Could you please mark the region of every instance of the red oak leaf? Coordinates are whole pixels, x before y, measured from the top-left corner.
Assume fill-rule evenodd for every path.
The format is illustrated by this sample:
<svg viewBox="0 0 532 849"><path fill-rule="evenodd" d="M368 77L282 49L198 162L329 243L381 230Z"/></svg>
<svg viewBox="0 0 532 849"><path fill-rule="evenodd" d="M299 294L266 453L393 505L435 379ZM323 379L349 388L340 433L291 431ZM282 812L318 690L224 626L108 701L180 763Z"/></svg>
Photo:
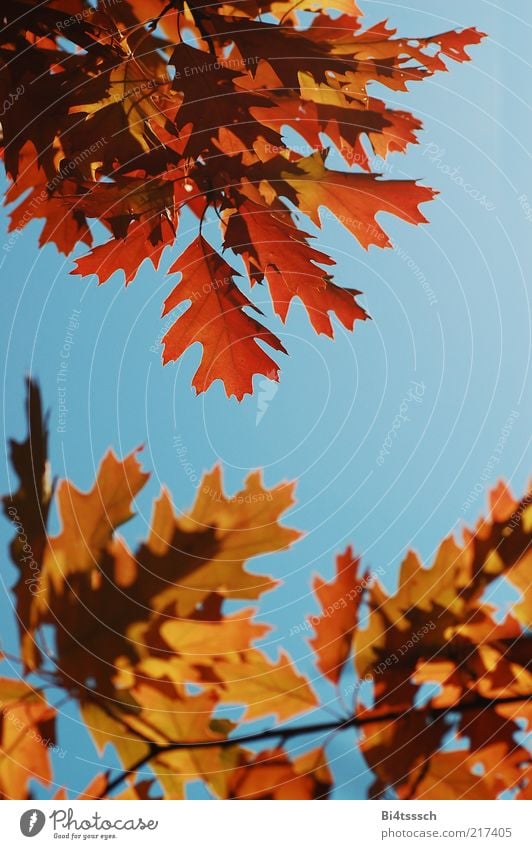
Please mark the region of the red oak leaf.
<svg viewBox="0 0 532 849"><path fill-rule="evenodd" d="M179 358L190 345L199 342L204 346L201 363L194 377L193 384L199 393L204 391L217 379L222 379L228 396L235 395L239 400L247 393L252 393L252 379L255 374L267 375L272 379L278 380L278 366L259 345L258 341L265 342L278 351L284 352L282 342L243 309L251 308L259 312L234 283L235 271L200 235L181 255L169 271L182 273L182 279L165 301L163 315L167 314L186 301L190 302L189 308L175 323L163 338L163 362Z"/></svg>

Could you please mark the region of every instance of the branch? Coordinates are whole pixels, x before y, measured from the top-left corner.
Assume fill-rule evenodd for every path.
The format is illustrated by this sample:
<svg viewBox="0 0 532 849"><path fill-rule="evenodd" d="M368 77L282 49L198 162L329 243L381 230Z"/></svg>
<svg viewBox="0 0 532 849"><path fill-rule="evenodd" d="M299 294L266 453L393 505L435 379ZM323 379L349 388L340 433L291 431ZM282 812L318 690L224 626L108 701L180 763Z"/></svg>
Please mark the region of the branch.
<svg viewBox="0 0 532 849"><path fill-rule="evenodd" d="M212 747L226 748L237 745L279 739L283 741L305 735L344 731L349 728L357 728L376 723L400 720L410 713L410 710L398 710L378 713L374 709L364 714L359 714L339 720L330 720L296 727L267 729L238 737L215 740L191 741L181 741L164 745L149 743L149 752L111 781L106 787L105 795L116 789L126 778L139 770L153 758L174 751L189 749L200 749ZM531 701L532 696L514 696L492 699L478 696L473 700L464 702L460 701L448 707L428 707L421 709L428 717L435 720L449 713L458 711L486 709L500 705ZM102 798L102 794L95 798Z"/></svg>

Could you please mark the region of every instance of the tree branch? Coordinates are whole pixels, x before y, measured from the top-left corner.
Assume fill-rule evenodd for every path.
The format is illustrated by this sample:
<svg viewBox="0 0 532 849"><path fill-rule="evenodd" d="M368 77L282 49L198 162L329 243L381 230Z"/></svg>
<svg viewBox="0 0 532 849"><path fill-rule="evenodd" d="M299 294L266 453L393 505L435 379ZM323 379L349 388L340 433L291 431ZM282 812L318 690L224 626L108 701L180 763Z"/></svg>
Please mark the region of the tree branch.
<svg viewBox="0 0 532 849"><path fill-rule="evenodd" d="M352 728L356 728L378 723L400 720L410 713L411 710L380 712L373 709L364 713L337 720L330 720L307 725L282 728L267 729L238 737L226 738L219 740L181 741L164 745L148 743L149 749L148 753L109 782L105 791L105 795L113 791L129 776L135 773L155 757L175 751L190 749L201 749L211 747L227 748L232 746L279 739L283 741L301 736L343 731ZM458 702L448 707L434 707L428 706L417 711L426 713L427 717L435 720L455 711L487 709L496 706L530 701L532 696L513 696L493 699L477 696L474 700Z"/></svg>

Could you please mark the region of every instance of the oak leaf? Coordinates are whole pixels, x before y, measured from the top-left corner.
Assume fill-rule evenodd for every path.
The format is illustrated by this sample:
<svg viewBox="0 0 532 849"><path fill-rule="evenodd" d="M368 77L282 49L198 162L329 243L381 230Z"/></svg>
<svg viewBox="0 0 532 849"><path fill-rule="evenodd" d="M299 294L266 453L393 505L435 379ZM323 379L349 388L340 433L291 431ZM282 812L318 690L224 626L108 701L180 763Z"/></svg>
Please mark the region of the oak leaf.
<svg viewBox="0 0 532 849"><path fill-rule="evenodd" d="M364 596L364 590L368 583L368 573L358 577L360 562L353 554L350 546L345 553L336 558L336 577L328 584L320 576L315 577L313 589L323 611L317 622L312 622L316 634L309 642L317 656L317 666L321 673L328 678L333 684L337 684L345 664L352 651L352 640L358 625L358 611Z"/></svg>
<svg viewBox="0 0 532 849"><path fill-rule="evenodd" d="M42 684L55 687L76 705L101 757L111 747L122 765L118 774L100 771L81 798L184 798L189 783L200 780L216 798L283 799L326 799L334 785L324 751L333 735L352 734L373 778L369 796L405 799L530 797L530 752L526 735L532 726L529 614L530 491L517 500L503 483L491 491L488 515L457 538L444 539L429 567L413 552L406 553L393 590L362 571L351 547L338 557L333 579L315 578L314 590L320 606L311 643L318 672L336 688L335 710L321 703L307 670L298 667L283 648L274 656L268 645L270 623L256 619L261 607L244 605L276 587L276 580L247 571L249 558L288 548L300 536L279 521L294 501L291 483L267 489L256 471L235 496L226 495L219 466L205 476L190 510L178 514L166 489L156 501L146 541L131 546L119 532L132 516L136 496L148 482L134 453L122 460L108 452L88 493L66 480L53 488L47 455L47 428L37 387L30 383L27 406L30 434L23 442L11 442L11 457L19 485L2 501L15 535L9 552L21 578L26 574L19 557L27 539L34 552L36 587L19 580L15 591L20 622L21 661L37 684L4 678L0 683L0 795L25 799L32 777L49 788L55 736L55 710L44 698ZM520 592L511 609L502 615L490 596L498 582L508 582ZM50 538L49 521L57 506L62 527ZM320 749L289 746L296 739L319 740Z"/></svg>
<svg viewBox="0 0 532 849"><path fill-rule="evenodd" d="M42 693L21 680L0 678L0 797L4 799L22 799L29 798L28 782L34 779L49 787L52 779L51 760L51 748L55 743L55 711L47 702Z"/></svg>
<svg viewBox="0 0 532 849"><path fill-rule="evenodd" d="M182 212L192 215L192 237L176 268L184 277L165 299L164 315L187 301L190 305L165 336L163 363L174 361L198 341L204 349L193 383L199 393L220 378L228 394L240 399L252 391L254 374L279 377L279 361L271 354L285 349L254 301L235 284L231 255L222 256L207 244L203 230L220 224L226 250L242 254L253 282L266 278L275 314L284 321L295 296L303 302L315 331L333 336L332 313L349 329L368 315L356 300L360 284L355 277L333 282L328 272L331 256L310 246L301 217L308 214L318 227L329 213L341 220L363 247L392 245L376 216L385 211L417 225L427 220L418 207L436 193L413 181L382 180L371 157L403 152L419 141L420 120L403 109L397 111L373 95L372 83L406 93L409 84L448 69L449 61L469 61L468 49L484 37L472 27L419 38L401 37L383 21L366 30L355 0L313 0L175 4L157 0L122 0L117 4L23 3L6 0L0 42L0 95L7 98L2 117L2 156L10 182L5 202L18 204L11 212L11 240L33 219L45 219L39 244L53 243L70 257L82 241L92 249L75 260L74 274L95 275L101 284L121 269L128 285L146 258L163 273L171 263L165 256L176 243L183 248ZM323 152L332 145L351 170L332 171ZM249 201L262 207L259 222Z"/></svg>
<svg viewBox="0 0 532 849"><path fill-rule="evenodd" d="M163 337L163 362L178 359L187 348L197 342L203 345L202 362L194 377L193 384L198 392L203 392L217 379L223 379L228 396L234 394L239 400L247 393L252 391L253 374L267 375L278 381L278 366L257 343L266 343L278 351L285 351L281 342L244 309L248 307L261 314L236 286L233 279L236 272L214 251L202 236L192 243L171 268L169 272L181 272L182 279L165 302L163 315L168 314L185 301L191 302L188 309Z"/></svg>

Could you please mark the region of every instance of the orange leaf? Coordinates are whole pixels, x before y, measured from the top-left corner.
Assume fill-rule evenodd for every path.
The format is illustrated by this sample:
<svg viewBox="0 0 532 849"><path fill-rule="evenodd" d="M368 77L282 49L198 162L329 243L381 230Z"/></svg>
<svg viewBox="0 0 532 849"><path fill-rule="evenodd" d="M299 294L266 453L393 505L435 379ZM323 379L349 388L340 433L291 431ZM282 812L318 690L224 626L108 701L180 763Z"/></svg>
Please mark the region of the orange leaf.
<svg viewBox="0 0 532 849"><path fill-rule="evenodd" d="M434 198L434 190L418 185L413 181L378 180L375 175L354 173L333 172L325 169L321 155L317 154L300 161L298 165L302 173L301 177L286 173L282 177L297 191L299 208L308 215L316 225L320 225L319 207L327 207L356 238L364 248L374 245L390 248L391 242L375 217L378 212L388 212L413 224L427 223L427 220L419 210L418 205Z"/></svg>
<svg viewBox="0 0 532 849"><path fill-rule="evenodd" d="M228 395L235 395L239 400L247 393L252 393L252 375L261 374L277 380L279 372L278 365L258 346L257 341L265 342L278 351L284 351L281 342L255 319L244 312L244 308L253 308L253 304L243 295L233 282L234 271L211 247L202 237L198 237L179 258L169 271L182 273L182 280L165 301L163 315L168 314L185 301L191 302L189 308L168 331L163 340L164 347L163 362L178 359L190 345L200 341L203 347L201 364L194 377L193 384L198 392L203 392L217 379L222 380Z"/></svg>
<svg viewBox="0 0 532 849"><path fill-rule="evenodd" d="M0 797L6 799L28 799L28 781L35 779L49 787L52 778L50 749L55 745L55 710L49 705L41 693L22 681L4 678L0 678Z"/></svg>
<svg viewBox="0 0 532 849"><path fill-rule="evenodd" d="M352 638L358 624L358 612L368 580L368 574L358 577L360 560L354 556L350 546L344 553L336 558L336 578L327 584L319 575L314 580L314 592L323 611L317 622L313 624L315 635L309 642L317 656L317 665L321 673L327 677L334 684L338 683L345 663L350 655L352 647Z"/></svg>
<svg viewBox="0 0 532 849"><path fill-rule="evenodd" d="M275 310L283 322L286 321L288 310L294 297L299 297L305 306L315 331L333 337L333 329L328 313L333 311L347 329L352 329L356 320L363 320L367 317L365 312L355 301L358 290L342 289L331 282L330 276L315 263L331 264L331 260L324 254L312 248L305 240L304 235L294 227L288 215L281 211L275 213L254 203L247 199L239 208L239 213L230 217L226 233L226 244L244 257L252 283L262 281L263 277L267 277Z"/></svg>

